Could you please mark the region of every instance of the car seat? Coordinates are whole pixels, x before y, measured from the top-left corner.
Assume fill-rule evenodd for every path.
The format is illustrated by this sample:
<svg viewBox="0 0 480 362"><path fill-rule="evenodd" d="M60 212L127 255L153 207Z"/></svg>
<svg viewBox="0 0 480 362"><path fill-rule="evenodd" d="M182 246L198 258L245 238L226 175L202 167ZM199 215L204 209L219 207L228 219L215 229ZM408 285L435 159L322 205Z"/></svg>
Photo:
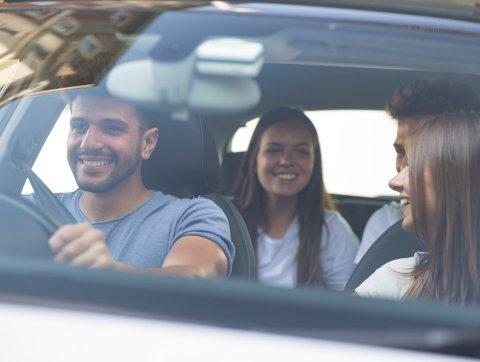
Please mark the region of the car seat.
<svg viewBox="0 0 480 362"><path fill-rule="evenodd" d="M179 197L193 198L200 195L213 201L224 211L230 226L231 237L235 247L235 258L233 263L231 277L250 279L256 279L256 265L253 248L247 227L241 215L232 202L216 192L219 186L221 178L221 170L218 158L218 152L212 134L204 122L199 118L193 117L187 121L178 121L166 120L159 123L159 137L157 145L149 160L144 162L142 170L143 181L148 189L161 191Z"/></svg>
<svg viewBox="0 0 480 362"><path fill-rule="evenodd" d="M377 269L388 262L396 259L414 256L414 252L424 250L422 246L418 241L414 233L405 232L402 227L402 219L389 228L379 237L362 258L352 274L345 288L345 292L351 293Z"/></svg>
<svg viewBox="0 0 480 362"><path fill-rule="evenodd" d="M222 191L228 191L232 189L234 185L240 165L246 152L229 152L224 155L222 166L222 185L221 187Z"/></svg>

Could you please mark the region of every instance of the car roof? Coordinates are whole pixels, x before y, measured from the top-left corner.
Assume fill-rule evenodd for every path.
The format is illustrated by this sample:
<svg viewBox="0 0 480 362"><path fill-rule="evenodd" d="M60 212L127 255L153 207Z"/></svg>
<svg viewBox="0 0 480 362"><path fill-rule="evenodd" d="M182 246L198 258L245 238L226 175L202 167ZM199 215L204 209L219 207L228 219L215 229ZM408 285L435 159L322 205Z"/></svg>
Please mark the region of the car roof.
<svg viewBox="0 0 480 362"><path fill-rule="evenodd" d="M166 9L177 9L211 5L223 7L233 4L282 4L316 6L355 9L421 15L443 17L441 18L460 19L474 21L480 21L480 5L478 1L474 0L275 0L271 1L267 0L254 1L242 0L220 1L190 0L175 1L167 0L154 0L157 8L162 7ZM66 6L73 3L82 3L87 6L96 7L102 7L101 3L108 4L114 4L119 7L126 6L143 6L146 2L129 0L101 1L62 1L62 5ZM33 0L29 1L21 0L3 0L4 3L12 4L16 3L23 7L27 7L32 4L41 2L48 7L49 4L39 0Z"/></svg>
<svg viewBox="0 0 480 362"><path fill-rule="evenodd" d="M469 20L470 21L480 21L480 3L475 0L301 0L297 1L287 0L280 0L270 1L255 1L255 3L288 4L342 8L389 12L396 13L417 15L434 16L443 18ZM250 1L227 1L224 3L234 3L238 4L253 3Z"/></svg>
<svg viewBox="0 0 480 362"><path fill-rule="evenodd" d="M286 100L293 105L300 105L306 109L382 109L386 99L400 85L421 77L440 78L452 78L451 71L456 72L455 79L469 84L476 89L480 89L480 73L468 56L474 56L478 47L452 49L447 58L443 59L444 46L431 40L436 36L466 39L473 42L480 33L475 6L468 6L469 2L463 1L452 5L442 1L284 1L234 2L212 1L188 1L183 2L161 1L77 1L42 3L42 9L70 10L80 12L91 9L113 9L142 8L156 10L186 10L190 15L212 19L231 16L232 24L242 18L257 15L265 19L297 19L308 21L334 21L333 26L341 25L335 32L316 33L318 40L310 42L313 47L325 47L322 63L309 65L306 56L295 63L275 60L274 64L266 64L258 79L263 94L267 94L256 108L249 112L248 117L260 114L280 100ZM367 60L368 52L373 53L386 45L382 43L375 49L375 42L385 41L391 34L381 35L382 31L405 31L403 43L394 44L388 48L388 59L382 58L377 62L372 63L373 56ZM413 47L422 48L422 41L429 41L434 48L433 52L412 53L417 59L405 68L391 62L395 56L406 57ZM350 47L363 57L342 65L331 66L338 60L329 57L353 56L344 52ZM9 9L36 9L35 1L8 4ZM330 41L331 36L343 32L353 38ZM276 76L276 82L271 82L270 74L278 72L286 75L283 82ZM113 41L109 52L121 53L124 49ZM46 73L51 72L50 67L43 67L34 73L37 80L42 78L40 71ZM98 83L101 72L83 82L87 84ZM36 38L29 43L22 45L24 50L37 47ZM268 99L271 86L275 87L276 100ZM295 85L304 89L291 89L291 78L299 80ZM54 89L62 85L50 81L49 89ZM435 57L438 63L437 69L431 62ZM456 16L457 12L465 12L464 16ZM452 18L468 20L453 22ZM369 88L365 89L365 80L368 80ZM453 59L458 64L449 66ZM463 56L460 60L450 57ZM203 25L206 20L201 20L198 24ZM349 25L342 28L342 22ZM51 74L44 74L50 80ZM110 16L104 15L106 22ZM344 95L348 88L348 97ZM377 32L373 37L371 31Z"/></svg>

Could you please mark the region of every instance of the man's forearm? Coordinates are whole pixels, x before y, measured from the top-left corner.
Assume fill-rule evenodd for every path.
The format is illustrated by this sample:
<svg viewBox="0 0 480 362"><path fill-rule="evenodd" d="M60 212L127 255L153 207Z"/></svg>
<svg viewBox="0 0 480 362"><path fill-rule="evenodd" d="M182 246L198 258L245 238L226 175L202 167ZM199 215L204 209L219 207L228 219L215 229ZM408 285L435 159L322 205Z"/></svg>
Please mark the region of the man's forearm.
<svg viewBox="0 0 480 362"><path fill-rule="evenodd" d="M178 276L186 277L191 278L203 278L226 277L226 271L219 270L212 266L202 266L180 265L170 265L157 268L141 268L128 264L120 262L115 262L113 267L117 270L122 271L130 271L143 273L158 274Z"/></svg>

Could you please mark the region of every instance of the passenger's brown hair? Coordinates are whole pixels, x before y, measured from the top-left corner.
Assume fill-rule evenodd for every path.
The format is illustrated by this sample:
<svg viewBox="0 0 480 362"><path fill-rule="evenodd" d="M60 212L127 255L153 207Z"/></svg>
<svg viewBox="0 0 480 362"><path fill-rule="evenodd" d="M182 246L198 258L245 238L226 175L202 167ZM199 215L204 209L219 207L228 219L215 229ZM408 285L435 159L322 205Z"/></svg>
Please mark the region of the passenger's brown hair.
<svg viewBox="0 0 480 362"><path fill-rule="evenodd" d="M480 240L480 112L476 110L462 110L438 116L425 124L413 133L408 143L410 182L410 199L415 231L428 252L410 274L414 281L406 293L406 298L417 298L443 301L449 303L464 305L478 303L480 288L479 244ZM436 208L433 215L428 214L425 195L425 170L430 173L435 195Z"/></svg>
<svg viewBox="0 0 480 362"><path fill-rule="evenodd" d="M452 81L437 79L419 79L410 84L402 86L396 89L396 90L387 103L385 108L392 118L399 120L414 118L425 118L460 109L479 106L480 102L478 96L468 85L461 83Z"/></svg>
<svg viewBox="0 0 480 362"><path fill-rule="evenodd" d="M234 186L230 192L234 197L235 202L245 218L255 249L257 249L258 227L266 217L264 201L265 193L255 172L256 164L256 159L259 149L261 139L265 131L274 125L287 120L293 120L306 126L312 138L314 146L314 165L311 177L306 187L299 193L297 203L297 213L300 225L300 242L296 257L297 265L297 283L305 285L320 284L324 283L320 275L321 266L320 261L322 231L325 224L324 209L334 209L333 202L325 189L323 180L321 155L317 132L311 120L300 110L293 108L282 106L273 109L265 113L260 119L256 127L247 150L239 168Z"/></svg>

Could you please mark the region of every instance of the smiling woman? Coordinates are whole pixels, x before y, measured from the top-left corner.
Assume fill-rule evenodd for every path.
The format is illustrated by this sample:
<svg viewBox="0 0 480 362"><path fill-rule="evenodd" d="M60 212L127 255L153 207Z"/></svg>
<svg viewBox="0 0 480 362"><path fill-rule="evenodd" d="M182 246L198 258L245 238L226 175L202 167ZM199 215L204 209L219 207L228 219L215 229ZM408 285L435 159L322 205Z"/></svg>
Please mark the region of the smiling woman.
<svg viewBox="0 0 480 362"><path fill-rule="evenodd" d="M317 131L322 151L322 167L325 186L330 194L373 197L386 196L394 196L395 194L388 186L388 180L396 173L391 160L395 158L395 152L391 141L395 139L396 127L396 122L383 110L336 109L338 110L329 110L305 111L306 115L311 119ZM247 122L244 127L239 128L232 137L229 150L232 154L246 151L255 128L258 122L258 117ZM353 183L351 175L355 175Z"/></svg>
<svg viewBox="0 0 480 362"><path fill-rule="evenodd" d="M286 287L292 287L298 284L316 285L335 290L342 290L353 269L353 262L358 246L358 240L346 222L334 209L330 197L324 188L320 147L316 130L312 122L302 111L287 107L278 107L267 112L260 118L240 167L232 194L244 216L257 252L259 279L265 283Z"/></svg>
<svg viewBox="0 0 480 362"><path fill-rule="evenodd" d="M480 215L480 197L477 190L480 177L480 112L476 109L464 109L435 117L414 131L407 143L407 153L408 163L390 183L391 187L400 193L402 204L403 221L401 226L407 231L414 231L426 249L426 253L417 253L414 257L395 260L381 267L356 290L358 295L395 298L437 300L445 303L465 305L478 304L480 285L479 255L480 235L479 219Z"/></svg>

